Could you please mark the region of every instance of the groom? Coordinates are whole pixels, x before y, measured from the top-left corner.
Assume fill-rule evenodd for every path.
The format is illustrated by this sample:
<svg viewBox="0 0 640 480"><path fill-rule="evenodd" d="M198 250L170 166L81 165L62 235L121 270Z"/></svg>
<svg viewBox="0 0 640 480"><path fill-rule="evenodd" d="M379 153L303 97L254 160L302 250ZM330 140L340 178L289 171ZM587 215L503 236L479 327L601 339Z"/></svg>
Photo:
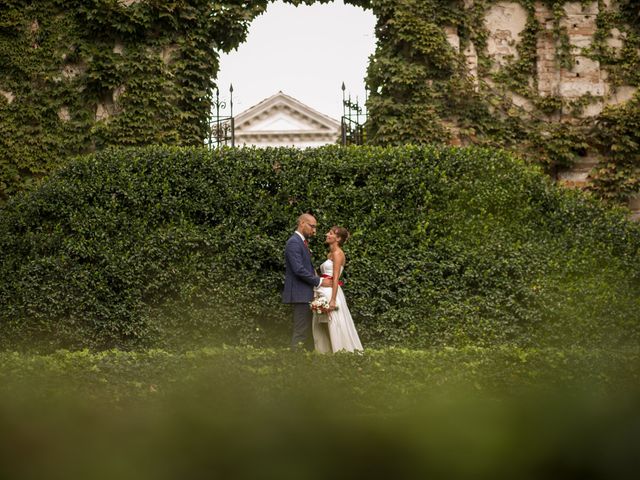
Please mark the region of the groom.
<svg viewBox="0 0 640 480"><path fill-rule="evenodd" d="M285 283L282 297L285 304L293 304L293 334L291 342L291 348L296 351L307 339L312 320L312 314L309 304L313 299L313 288L319 286L331 286L331 280L318 277L315 272L312 263L311 252L308 246L308 239L315 235L317 227L316 219L311 214L303 214L298 217L296 230L286 243L285 252Z"/></svg>

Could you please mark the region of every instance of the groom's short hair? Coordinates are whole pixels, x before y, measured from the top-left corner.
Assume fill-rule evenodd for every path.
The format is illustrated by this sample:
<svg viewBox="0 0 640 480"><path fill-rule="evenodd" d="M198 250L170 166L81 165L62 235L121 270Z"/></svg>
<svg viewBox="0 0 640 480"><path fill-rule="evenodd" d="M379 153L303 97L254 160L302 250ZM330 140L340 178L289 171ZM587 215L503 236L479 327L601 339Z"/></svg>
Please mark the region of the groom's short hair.
<svg viewBox="0 0 640 480"><path fill-rule="evenodd" d="M299 226L304 222L310 221L308 220L314 217L310 214L308 213L304 213L300 215L297 220L297 226Z"/></svg>

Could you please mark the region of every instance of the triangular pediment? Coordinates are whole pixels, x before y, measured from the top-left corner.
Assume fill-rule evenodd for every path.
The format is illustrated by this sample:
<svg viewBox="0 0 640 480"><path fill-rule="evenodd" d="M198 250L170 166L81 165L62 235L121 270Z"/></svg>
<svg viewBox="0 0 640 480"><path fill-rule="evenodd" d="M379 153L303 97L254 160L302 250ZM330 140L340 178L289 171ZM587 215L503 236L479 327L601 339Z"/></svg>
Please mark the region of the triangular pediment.
<svg viewBox="0 0 640 480"><path fill-rule="evenodd" d="M279 92L236 116L235 121L235 129L237 133L244 132L250 133L265 132L334 132L340 129L340 125L338 121L317 111L297 100L281 92Z"/></svg>
<svg viewBox="0 0 640 480"><path fill-rule="evenodd" d="M245 128L242 128L243 131L290 131L311 130L316 128L303 118L297 118L287 112L277 111L268 111L263 113L265 114L256 118L251 122L246 124Z"/></svg>

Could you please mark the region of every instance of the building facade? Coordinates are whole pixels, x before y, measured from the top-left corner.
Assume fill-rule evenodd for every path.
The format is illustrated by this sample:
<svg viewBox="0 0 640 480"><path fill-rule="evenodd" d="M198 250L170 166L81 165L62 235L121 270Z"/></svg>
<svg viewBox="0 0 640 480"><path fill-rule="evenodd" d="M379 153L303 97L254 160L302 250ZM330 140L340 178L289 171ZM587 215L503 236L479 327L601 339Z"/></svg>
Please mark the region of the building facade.
<svg viewBox="0 0 640 480"><path fill-rule="evenodd" d="M337 143L340 135L340 122L315 110L296 99L280 91L239 114L235 118L235 145L242 146L272 147L291 146L300 148L313 147Z"/></svg>

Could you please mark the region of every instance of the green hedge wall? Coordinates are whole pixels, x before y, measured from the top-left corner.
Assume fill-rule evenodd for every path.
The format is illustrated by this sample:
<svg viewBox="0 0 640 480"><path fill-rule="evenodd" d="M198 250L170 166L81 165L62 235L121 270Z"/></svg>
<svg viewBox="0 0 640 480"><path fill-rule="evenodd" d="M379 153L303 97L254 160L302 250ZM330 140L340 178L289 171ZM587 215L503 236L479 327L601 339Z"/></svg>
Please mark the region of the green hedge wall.
<svg viewBox="0 0 640 480"><path fill-rule="evenodd" d="M306 149L226 149L218 151L172 147L109 149L73 162L33 192L16 196L0 209L0 336L4 347L128 347L220 341L237 343L284 345L288 341L290 311L279 303L283 278L283 247L301 211L313 210L319 221L319 236L312 243L316 264L324 260L323 233L333 224L343 224L354 234L346 247L347 260L345 292L365 345L412 346L517 343L592 343L637 341L640 336L639 256L640 228L624 219L624 212L607 209L580 193L557 189L542 175L502 152L487 149L419 147L385 148L366 147Z"/></svg>

